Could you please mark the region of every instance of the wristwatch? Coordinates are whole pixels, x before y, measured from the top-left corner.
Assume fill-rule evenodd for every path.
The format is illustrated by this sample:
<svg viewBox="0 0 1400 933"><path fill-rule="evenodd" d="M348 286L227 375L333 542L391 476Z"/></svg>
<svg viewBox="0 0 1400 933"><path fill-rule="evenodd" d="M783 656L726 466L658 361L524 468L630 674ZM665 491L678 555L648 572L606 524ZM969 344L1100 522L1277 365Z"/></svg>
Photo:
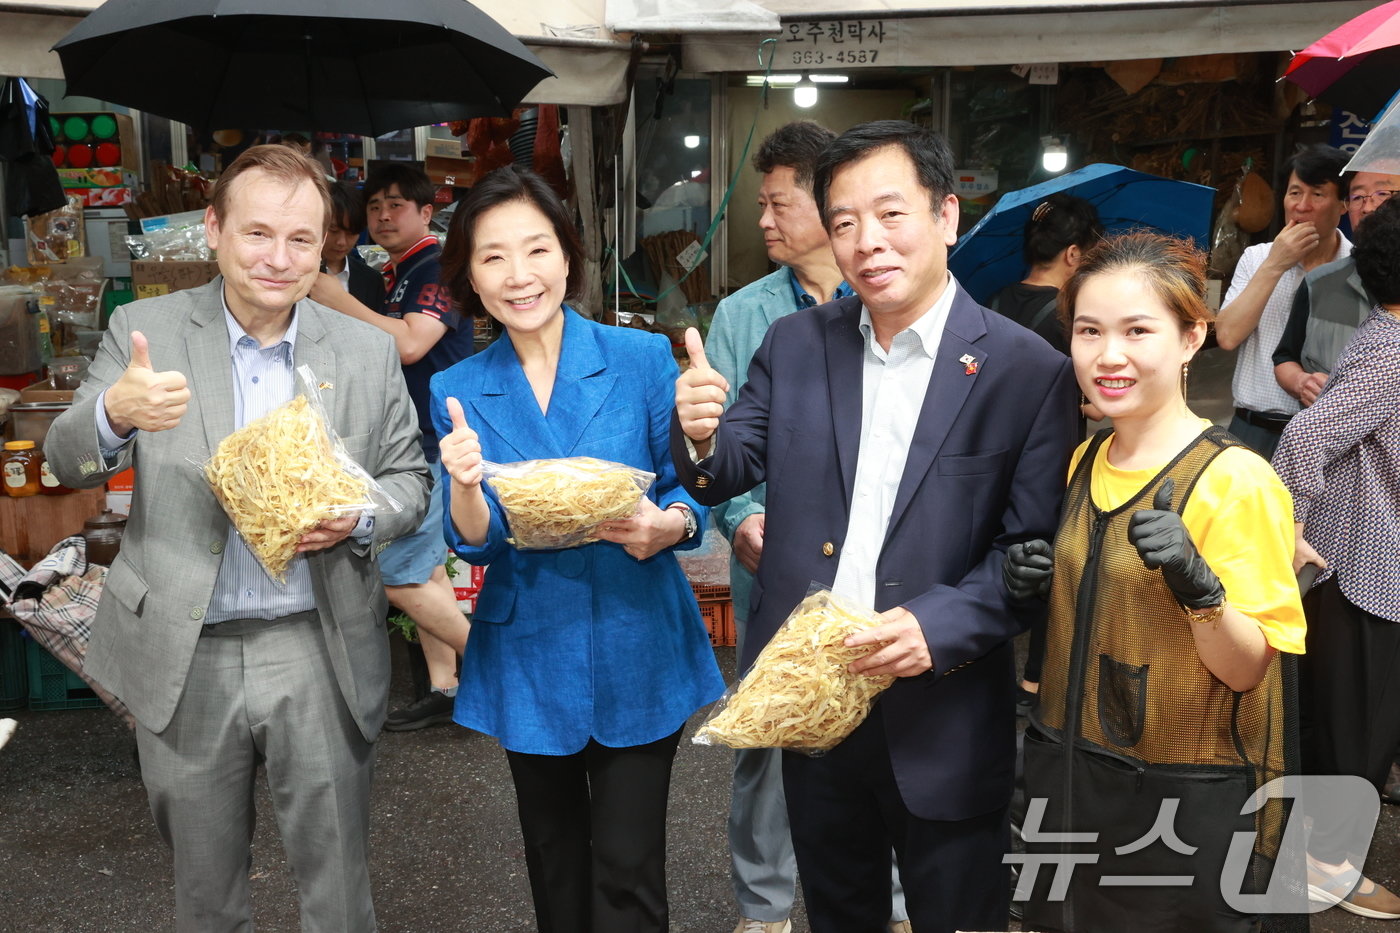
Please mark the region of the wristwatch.
<svg viewBox="0 0 1400 933"><path fill-rule="evenodd" d="M692 509L683 503L673 503L666 508L669 510L677 510L681 512L684 520L684 535L681 540L682 542L691 540L698 531L698 521Z"/></svg>

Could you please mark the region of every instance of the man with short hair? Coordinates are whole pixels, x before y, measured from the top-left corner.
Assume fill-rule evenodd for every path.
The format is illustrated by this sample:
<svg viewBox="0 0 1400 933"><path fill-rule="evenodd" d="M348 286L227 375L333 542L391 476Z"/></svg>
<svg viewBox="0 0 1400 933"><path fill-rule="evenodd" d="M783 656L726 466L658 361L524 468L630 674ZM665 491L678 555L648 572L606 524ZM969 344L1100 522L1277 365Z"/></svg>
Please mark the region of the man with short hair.
<svg viewBox="0 0 1400 933"><path fill-rule="evenodd" d="M899 120L853 126L828 147L819 162L813 191L837 264L856 294L776 321L764 337L736 400L726 411L727 381L709 365L696 332L686 333L692 368L678 378L670 447L679 477L697 501L714 506L767 481L763 547L740 668L748 667L814 582L881 614L882 623L845 640L870 652L850 666L853 673L896 678L852 734L822 757L783 752L784 788L805 905L813 933L877 933L890 917L889 851L896 850L911 928L922 933L1005 928L1011 883L1001 856L1009 850L1008 812L1015 758L1014 636L1027 627L1032 609L1013 603L1000 571L1009 545L1054 532L1067 464L1076 435L1078 394L1069 361L1032 332L976 304L947 272L947 252L958 236L952 153L941 135Z"/></svg>
<svg viewBox="0 0 1400 933"><path fill-rule="evenodd" d="M1273 355L1283 331L1295 291L1307 272L1350 253L1351 243L1336 229L1345 208L1341 173L1348 156L1334 147L1318 144L1299 150L1288 163L1288 182L1283 199L1285 227L1271 243L1251 246L1242 254L1214 326L1219 344L1224 350L1238 349L1232 388L1236 408L1228 430L1267 459L1271 457L1289 417L1299 409L1299 401L1281 388L1274 374Z"/></svg>
<svg viewBox="0 0 1400 933"><path fill-rule="evenodd" d="M44 447L53 471L67 487L92 488L132 466L136 483L121 551L107 573L85 661L87 671L127 705L135 717L141 771L158 831L173 853L178 933L242 933L253 928L248 876L256 770L264 764L280 834L299 893L303 933L372 933L376 926L368 873L369 807L375 744L387 707L390 662L375 546L418 527L426 506L429 477L394 347L383 334L306 299L318 271L331 201L318 165L286 146L249 147L223 174L204 217L209 243L217 252L220 275L204 286L132 303L117 309L72 407L53 422ZM304 534L282 584L270 578L228 518L195 462L209 457L227 435L294 398L296 368L309 367L334 431L348 453L404 510L329 517Z"/></svg>
<svg viewBox="0 0 1400 933"><path fill-rule="evenodd" d="M382 276L368 266L355 249L356 244L367 225L366 212L363 197L358 188L348 181L331 182L332 218L322 250L322 272L328 273L339 281L343 289L365 306L377 306L383 297L384 285Z"/></svg>
<svg viewBox="0 0 1400 933"><path fill-rule="evenodd" d="M752 163L761 176L759 225L769 259L780 267L720 301L706 339L706 357L730 385L725 404L733 404L745 380L749 362L770 325L778 318L853 294L840 273L811 191L818 159L837 135L812 121L796 121L779 128L762 141ZM734 933L787 933L796 889L796 869L782 787L781 753L775 749L736 750L728 827L732 881L741 916ZM763 547L765 488L763 484L712 509L718 527L734 548L730 566L731 592L739 652L743 652L753 578ZM896 870L891 930L900 933L908 929Z"/></svg>
<svg viewBox="0 0 1400 933"><path fill-rule="evenodd" d="M1355 271L1355 261L1349 255L1309 271L1296 291L1283 334L1272 357L1277 383L1304 407L1312 404L1325 383L1338 355L1375 304ZM1392 196L1400 192L1400 164L1396 164L1393 171L1384 171L1385 165L1376 165L1374 170L1355 171L1347 180L1347 203L1353 238L1361 238L1361 221Z"/></svg>
<svg viewBox="0 0 1400 933"><path fill-rule="evenodd" d="M388 332L398 347L408 391L418 411L424 453L431 468L439 459L437 439L429 411L429 380L434 375L473 353L473 322L463 316L439 284L441 247L429 228L433 210L434 187L421 167L395 162L377 167L364 188L370 237L391 256L384 273L385 290L377 311L352 298L326 273L319 278L312 295L333 308ZM432 688L404 709L391 713L384 727L390 731L405 731L451 721L458 680L458 657L464 650L470 625L456 602L454 589L446 573L441 497L435 493L419 531L395 542L379 557L389 602L415 621Z"/></svg>

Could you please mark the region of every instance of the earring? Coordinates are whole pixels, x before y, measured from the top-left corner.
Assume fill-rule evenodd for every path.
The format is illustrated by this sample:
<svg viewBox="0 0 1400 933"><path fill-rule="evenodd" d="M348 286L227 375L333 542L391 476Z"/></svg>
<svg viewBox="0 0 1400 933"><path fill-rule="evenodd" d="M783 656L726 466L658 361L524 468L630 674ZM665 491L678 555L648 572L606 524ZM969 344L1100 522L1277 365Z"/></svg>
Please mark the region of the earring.
<svg viewBox="0 0 1400 933"><path fill-rule="evenodd" d="M1182 364L1181 379L1181 386L1182 396L1184 401L1188 400L1189 365L1189 361Z"/></svg>

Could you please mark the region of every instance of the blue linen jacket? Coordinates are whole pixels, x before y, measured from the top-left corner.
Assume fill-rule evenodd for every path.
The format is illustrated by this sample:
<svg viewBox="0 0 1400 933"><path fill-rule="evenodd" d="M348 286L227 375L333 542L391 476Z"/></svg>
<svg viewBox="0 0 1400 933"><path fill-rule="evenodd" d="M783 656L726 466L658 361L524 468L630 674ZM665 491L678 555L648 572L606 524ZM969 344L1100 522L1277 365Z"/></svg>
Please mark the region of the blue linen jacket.
<svg viewBox="0 0 1400 933"><path fill-rule="evenodd" d="M454 715L459 724L497 737L506 749L523 753L563 755L580 751L591 738L613 748L653 742L677 731L695 710L719 697L724 686L692 591L671 548L639 562L608 541L553 551L518 551L508 544L503 511L487 485L491 522L482 547L469 547L454 530L448 508L444 529L449 546L465 561L490 567L475 609ZM433 420L440 437L451 430L444 399L457 397L488 461L501 462L587 455L626 464L658 475L647 495L662 508L679 501L693 508L703 533L708 513L680 488L668 451L668 428L678 371L665 338L635 330L599 325L566 308L561 353L547 415L542 414L507 334L483 351L434 376L430 383ZM700 533L677 548L697 547ZM444 476L441 493L447 497L451 485Z"/></svg>

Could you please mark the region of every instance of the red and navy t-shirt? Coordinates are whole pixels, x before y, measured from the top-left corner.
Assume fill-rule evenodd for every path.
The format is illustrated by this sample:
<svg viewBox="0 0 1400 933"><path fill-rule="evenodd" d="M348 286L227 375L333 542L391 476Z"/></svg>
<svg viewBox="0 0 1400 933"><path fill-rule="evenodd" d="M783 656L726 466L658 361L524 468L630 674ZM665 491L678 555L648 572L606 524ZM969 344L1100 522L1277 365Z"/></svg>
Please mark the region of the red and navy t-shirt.
<svg viewBox="0 0 1400 933"><path fill-rule="evenodd" d="M419 361L402 367L409 393L417 410L425 454L430 462L436 462L439 455L436 435L429 412L429 379L436 373L471 355L473 351L473 321L464 317L454 306L445 290L439 287L441 249L435 237L430 235L423 238L408 251L399 262L385 270L386 290L380 313L399 319L410 313L422 313L442 322L447 329L440 339Z"/></svg>

